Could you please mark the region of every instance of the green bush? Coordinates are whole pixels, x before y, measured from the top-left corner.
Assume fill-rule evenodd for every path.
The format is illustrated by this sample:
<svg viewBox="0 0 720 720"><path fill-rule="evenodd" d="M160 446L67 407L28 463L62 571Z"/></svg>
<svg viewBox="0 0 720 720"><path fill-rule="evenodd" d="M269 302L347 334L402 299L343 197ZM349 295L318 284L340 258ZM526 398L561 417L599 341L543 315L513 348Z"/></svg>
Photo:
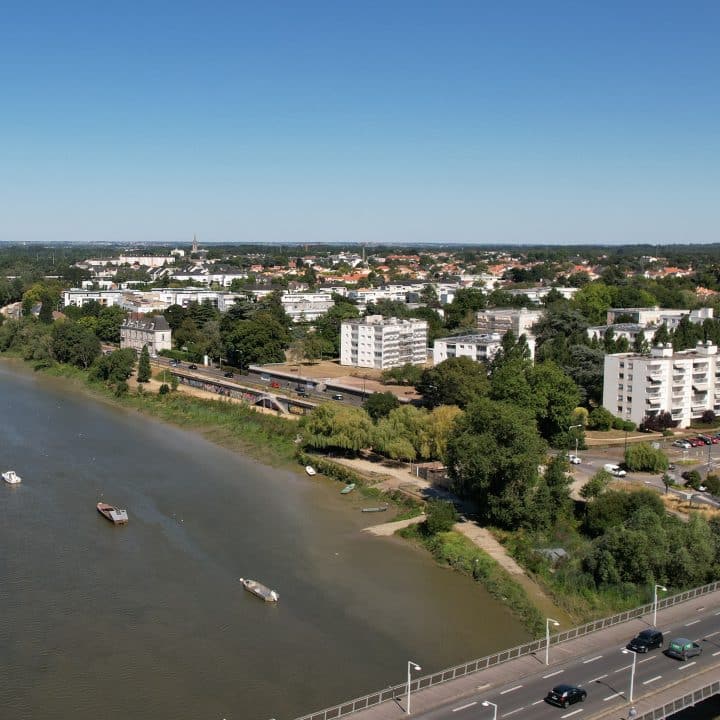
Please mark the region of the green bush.
<svg viewBox="0 0 720 720"><path fill-rule="evenodd" d="M608 410L603 407L598 407L591 411L588 418L588 428L592 430L607 431L611 429L615 420L614 416Z"/></svg>
<svg viewBox="0 0 720 720"><path fill-rule="evenodd" d="M426 508L426 519L424 525L427 532L432 535L451 530L457 519L457 513L452 503L447 501L434 499L428 502Z"/></svg>
<svg viewBox="0 0 720 720"><path fill-rule="evenodd" d="M158 393L160 395L164 395L169 394L170 390L170 388L168 384L164 383L160 385Z"/></svg>
<svg viewBox="0 0 720 720"><path fill-rule="evenodd" d="M663 472L668 469L669 462L667 457L662 450L653 448L649 443L640 443L628 446L625 452L625 464L628 469L632 471Z"/></svg>
<svg viewBox="0 0 720 720"><path fill-rule="evenodd" d="M708 474L703 484L712 495L720 495L720 476L713 474Z"/></svg>
<svg viewBox="0 0 720 720"><path fill-rule="evenodd" d="M696 490L701 484L701 477L700 473L696 470L690 470L682 473L681 477L686 480L686 485Z"/></svg>
<svg viewBox="0 0 720 720"><path fill-rule="evenodd" d="M124 381L119 381L116 385L114 393L115 397L120 397L123 395L128 393L129 388L128 383Z"/></svg>

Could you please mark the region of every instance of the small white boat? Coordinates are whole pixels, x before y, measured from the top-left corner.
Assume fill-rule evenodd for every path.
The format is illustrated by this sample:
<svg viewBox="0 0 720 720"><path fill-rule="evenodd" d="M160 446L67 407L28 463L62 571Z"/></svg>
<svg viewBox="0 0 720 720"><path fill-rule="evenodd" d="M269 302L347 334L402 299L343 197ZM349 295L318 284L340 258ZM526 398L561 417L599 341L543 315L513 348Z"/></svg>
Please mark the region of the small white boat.
<svg viewBox="0 0 720 720"><path fill-rule="evenodd" d="M98 502L96 507L99 513L114 524L126 524L128 521L128 515L126 510L102 502Z"/></svg>
<svg viewBox="0 0 720 720"><path fill-rule="evenodd" d="M309 465L305 467L305 470L308 476L314 476L317 474L315 469L311 466Z"/></svg>
<svg viewBox="0 0 720 720"><path fill-rule="evenodd" d="M277 602L279 599L279 594L261 583L257 581L249 579L239 578L239 580L247 591L248 591L267 602Z"/></svg>
<svg viewBox="0 0 720 720"><path fill-rule="evenodd" d="M2 479L7 483L13 485L20 484L22 481L21 477L17 475L14 470L9 470L2 473Z"/></svg>

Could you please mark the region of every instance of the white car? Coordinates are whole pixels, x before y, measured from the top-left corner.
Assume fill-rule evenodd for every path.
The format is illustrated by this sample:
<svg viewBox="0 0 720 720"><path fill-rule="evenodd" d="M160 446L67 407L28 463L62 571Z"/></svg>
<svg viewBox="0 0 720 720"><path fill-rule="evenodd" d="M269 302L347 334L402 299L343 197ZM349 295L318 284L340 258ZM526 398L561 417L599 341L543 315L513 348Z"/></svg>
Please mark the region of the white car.
<svg viewBox="0 0 720 720"><path fill-rule="evenodd" d="M672 443L673 446L685 449L689 449L693 446L686 440L678 439Z"/></svg>
<svg viewBox="0 0 720 720"><path fill-rule="evenodd" d="M568 459L570 463L576 465L581 464L582 461L580 457L574 454L568 454Z"/></svg>

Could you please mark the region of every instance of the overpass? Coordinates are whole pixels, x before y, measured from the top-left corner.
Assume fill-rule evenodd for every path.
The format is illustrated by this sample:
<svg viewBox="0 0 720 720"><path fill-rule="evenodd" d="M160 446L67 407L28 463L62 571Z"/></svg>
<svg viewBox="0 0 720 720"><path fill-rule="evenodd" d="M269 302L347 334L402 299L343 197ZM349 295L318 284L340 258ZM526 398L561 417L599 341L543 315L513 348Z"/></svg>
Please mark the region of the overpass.
<svg viewBox="0 0 720 720"><path fill-rule="evenodd" d="M333 720L353 714L353 720L400 720L407 717L407 698L410 690L412 715L423 720L500 720L516 716L525 720L539 720L547 718L585 720L625 718L631 704L630 691L631 675L633 686L632 700L640 720L659 720L719 692L720 664L720 581L659 600L657 604L657 625L664 632L666 643L674 637L686 637L701 643L703 654L686 662L669 659L659 649L644 655L623 654L626 643L639 631L651 625L655 608L651 604L551 636L549 648L544 638L445 670L405 682L304 716L296 720ZM552 686L560 683L579 685L588 691L587 701L564 710L550 706L543 699ZM551 661L545 666L546 650Z"/></svg>

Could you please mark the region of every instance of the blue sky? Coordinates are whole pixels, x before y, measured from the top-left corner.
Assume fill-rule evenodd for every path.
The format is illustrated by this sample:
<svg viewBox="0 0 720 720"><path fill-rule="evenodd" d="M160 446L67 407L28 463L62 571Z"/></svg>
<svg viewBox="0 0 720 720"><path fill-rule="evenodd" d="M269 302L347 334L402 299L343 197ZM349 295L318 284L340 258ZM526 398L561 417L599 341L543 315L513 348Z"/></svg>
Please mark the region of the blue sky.
<svg viewBox="0 0 720 720"><path fill-rule="evenodd" d="M720 2L552 2L415 1L311 2L40 2L8 0L0 14L0 240L189 241L196 232L201 241L275 242L676 243L720 241Z"/></svg>

